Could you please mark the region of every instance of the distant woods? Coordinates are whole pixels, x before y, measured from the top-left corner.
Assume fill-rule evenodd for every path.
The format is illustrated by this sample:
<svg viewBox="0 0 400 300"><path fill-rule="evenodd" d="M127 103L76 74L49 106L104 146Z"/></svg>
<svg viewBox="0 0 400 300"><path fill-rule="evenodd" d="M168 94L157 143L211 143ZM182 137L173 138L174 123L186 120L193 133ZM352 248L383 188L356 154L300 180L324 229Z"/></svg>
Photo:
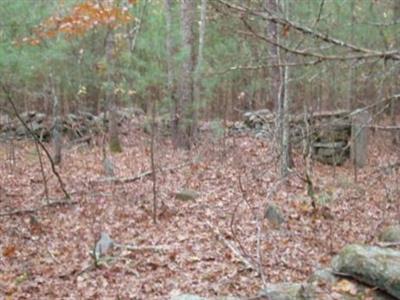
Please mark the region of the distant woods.
<svg viewBox="0 0 400 300"><path fill-rule="evenodd" d="M188 147L196 134L197 120L219 118L238 119L243 111L267 108L283 113L302 112L305 106L312 112L345 108L354 109L370 105L399 92L398 84L400 53L399 28L400 4L394 0L305 1L285 0L233 1L218 0L214 1L91 1L24 1L3 0L0 9L0 64L2 71L1 83L11 88L20 111L36 110L48 114L65 115L71 112L86 111L97 114L108 110L112 120L118 106L138 106L150 114L153 101L158 101L158 114L168 117L176 144ZM386 112L395 116L398 109L397 100L389 107L375 107L375 112ZM0 96L1 114L11 113L4 96ZM113 138L117 137L117 127L111 122L110 130L114 130ZM287 122L282 119L283 140ZM119 147L117 138L113 145Z"/></svg>

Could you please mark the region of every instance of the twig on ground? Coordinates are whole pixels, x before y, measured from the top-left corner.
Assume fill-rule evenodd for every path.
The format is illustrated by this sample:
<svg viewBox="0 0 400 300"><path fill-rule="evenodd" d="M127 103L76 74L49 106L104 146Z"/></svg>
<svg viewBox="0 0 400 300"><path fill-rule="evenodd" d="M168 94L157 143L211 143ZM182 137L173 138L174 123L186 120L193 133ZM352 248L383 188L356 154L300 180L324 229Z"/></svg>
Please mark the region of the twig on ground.
<svg viewBox="0 0 400 300"><path fill-rule="evenodd" d="M92 184L99 183L109 183L122 184L129 183L140 180L153 174L153 172L151 171L146 171L144 172L139 174L135 176L129 177L106 177L90 180L91 185ZM162 172L163 171L173 171L184 167L191 164L191 162L187 162L179 165L166 168L160 168Z"/></svg>
<svg viewBox="0 0 400 300"><path fill-rule="evenodd" d="M48 248L47 247L47 251L50 256L54 262L58 263L56 264L61 264L61 262L57 259L52 251Z"/></svg>
<svg viewBox="0 0 400 300"><path fill-rule="evenodd" d="M2 212L0 213L0 217L6 216L17 215L28 214L36 212L45 208L54 206L63 205L73 205L78 203L78 201L64 200L55 200L55 201L44 204L37 207L32 208L20 209L7 212Z"/></svg>
<svg viewBox="0 0 400 300"><path fill-rule="evenodd" d="M218 240L222 241L223 244L232 251L235 256L246 266L246 268L253 270L259 273L259 269L252 264L249 259L243 256L240 252L231 242L224 238L223 234L221 233L219 229L214 227L209 221L205 221L209 227L213 232L217 238Z"/></svg>
<svg viewBox="0 0 400 300"><path fill-rule="evenodd" d="M114 247L123 249L131 251L165 251L170 250L170 247L166 245L149 245L137 246L126 244L122 244L114 243Z"/></svg>

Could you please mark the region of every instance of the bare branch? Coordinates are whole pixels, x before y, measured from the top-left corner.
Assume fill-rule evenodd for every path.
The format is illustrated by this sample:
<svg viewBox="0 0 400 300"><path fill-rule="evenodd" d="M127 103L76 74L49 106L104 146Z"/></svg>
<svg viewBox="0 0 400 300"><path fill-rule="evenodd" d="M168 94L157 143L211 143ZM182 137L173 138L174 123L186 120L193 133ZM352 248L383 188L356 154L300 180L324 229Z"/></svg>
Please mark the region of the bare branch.
<svg viewBox="0 0 400 300"><path fill-rule="evenodd" d="M274 43L277 46L287 51L300 55L318 57L325 60L338 60L363 59L377 57L387 59L400 60L400 54L399 50L382 51L373 49L366 48L349 43L336 38L324 33L319 32L301 24L287 19L283 17L277 16L268 11L266 13L262 11L256 11L244 6L235 5L225 0L216 0L226 6L243 14L248 14L253 16L260 17L271 22L284 26L292 28L299 32L313 37L325 42L338 46L352 50L354 52L362 53L362 55L354 56L326 56L321 54L305 52L305 51L294 50L279 44ZM270 40L266 38L262 38L272 44Z"/></svg>

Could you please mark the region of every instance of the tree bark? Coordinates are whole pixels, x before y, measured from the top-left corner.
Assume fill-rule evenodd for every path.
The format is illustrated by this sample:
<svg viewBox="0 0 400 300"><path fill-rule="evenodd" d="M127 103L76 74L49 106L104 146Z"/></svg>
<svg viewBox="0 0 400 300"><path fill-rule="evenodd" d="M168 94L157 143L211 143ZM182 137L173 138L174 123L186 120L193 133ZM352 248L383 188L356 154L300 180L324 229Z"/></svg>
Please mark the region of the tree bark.
<svg viewBox="0 0 400 300"><path fill-rule="evenodd" d="M182 43L182 50L184 54L180 82L180 88L179 103L177 107L178 139L178 146L186 148L190 148L192 140L192 134L193 130L196 126L193 119L194 106L193 105L193 86L194 64L194 57L193 53L194 43L194 34L193 30L194 22L194 16L195 4L193 0L182 0L181 7L181 21Z"/></svg>
<svg viewBox="0 0 400 300"><path fill-rule="evenodd" d="M172 27L172 14L173 0L165 0L164 3L166 23L166 48L167 76L167 96L169 101L171 121L171 130L173 143L175 147L178 145L178 113L177 109L179 104L176 93L175 84L175 74L173 56L174 55L173 50Z"/></svg>
<svg viewBox="0 0 400 300"><path fill-rule="evenodd" d="M200 103L201 99L202 79L203 59L205 33L206 29L207 5L207 0L202 0L201 3L200 19L199 30L199 38L198 53L196 67L194 74L194 90L193 117L193 121L194 127L193 125L191 129L191 133L192 137L196 138L197 132L197 117L198 119L197 112L198 114L197 108Z"/></svg>
<svg viewBox="0 0 400 300"><path fill-rule="evenodd" d="M394 22L396 22L400 21L400 1L397 0L393 0L393 16ZM397 103L396 99L393 99L391 103L390 110L392 126L396 126L396 115ZM394 85L394 89L395 89L393 94L396 94L398 91L398 84L400 77L400 72L398 67L394 72L394 79L395 77ZM400 143L400 134L394 130L393 135L393 144L395 145L399 145ZM398 29L397 29L396 34L396 38L395 42L396 48L400 49L400 37L399 39L400 30ZM398 28L399 26L396 27Z"/></svg>
<svg viewBox="0 0 400 300"><path fill-rule="evenodd" d="M290 99L289 92L289 67L284 65L286 61L286 56L282 53L278 47L274 45L270 45L269 48L270 63L280 66L271 69L270 78L271 76L271 95L272 99L275 99L275 109L277 112L276 129L276 141L278 148L280 159L280 172L281 177L286 177L293 163L291 157L290 135L289 116ZM277 24L268 20L267 25L267 37L273 40L276 44L280 44ZM268 12L276 15L278 12L278 0L266 0L265 4Z"/></svg>
<svg viewBox="0 0 400 300"><path fill-rule="evenodd" d="M281 164L280 162L281 168L281 177L286 177L289 173L289 169L292 167L293 163L291 156L290 134L289 113L290 102L289 87L289 67L285 66L283 70L283 79L282 86L281 103L282 101L281 117L280 115L282 128L281 131Z"/></svg>
<svg viewBox="0 0 400 300"><path fill-rule="evenodd" d="M268 97L270 98L269 101L272 101L275 110L278 110L279 97L279 93L281 78L281 72L280 67L277 66L279 61L279 50L278 46L274 45L269 45L268 49L268 53L269 57L267 63L268 64L277 65L271 68L269 72L270 91ZM278 41L278 33L277 22L267 21L266 34L268 38L277 43ZM265 6L268 11L276 14L278 10L277 0L265 0Z"/></svg>
<svg viewBox="0 0 400 300"><path fill-rule="evenodd" d="M60 101L56 93L55 86L54 88L54 83L51 73L50 76L50 80L51 90L53 98L53 133L52 131L53 139L53 143L54 155L53 160L55 165L57 165L61 163L62 157L62 145L61 130L60 107Z"/></svg>
<svg viewBox="0 0 400 300"><path fill-rule="evenodd" d="M117 119L117 115L115 99L114 90L114 83L112 78L114 63L114 49L115 45L114 34L111 28L107 34L106 41L106 50L107 72L106 102L107 109L109 116L109 130L108 128L109 136L109 146L111 152L122 152L122 149L119 137Z"/></svg>
<svg viewBox="0 0 400 300"><path fill-rule="evenodd" d="M349 92L348 96L347 107L350 111L353 109L354 85L354 63L350 61L349 72ZM355 15L355 0L352 0L350 5L351 15L351 23L350 42L354 44L354 35Z"/></svg>

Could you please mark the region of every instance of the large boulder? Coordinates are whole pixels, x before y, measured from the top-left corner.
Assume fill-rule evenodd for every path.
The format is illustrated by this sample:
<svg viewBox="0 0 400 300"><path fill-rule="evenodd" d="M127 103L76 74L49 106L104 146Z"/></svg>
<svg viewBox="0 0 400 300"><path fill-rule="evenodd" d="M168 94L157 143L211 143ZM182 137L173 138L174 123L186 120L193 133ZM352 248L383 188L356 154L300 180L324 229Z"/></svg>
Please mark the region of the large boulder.
<svg viewBox="0 0 400 300"><path fill-rule="evenodd" d="M332 269L327 268L315 271L314 274L309 277L308 283L315 288L314 299L330 299L357 300L361 299L378 300L394 300L396 299L386 293L354 280L347 278L343 278L334 274Z"/></svg>
<svg viewBox="0 0 400 300"><path fill-rule="evenodd" d="M373 287L377 287L391 295L397 299L400 299L400 252L392 249L382 248L372 246L352 245L348 245L333 259L332 264L333 269L335 272L344 273L357 280Z"/></svg>

